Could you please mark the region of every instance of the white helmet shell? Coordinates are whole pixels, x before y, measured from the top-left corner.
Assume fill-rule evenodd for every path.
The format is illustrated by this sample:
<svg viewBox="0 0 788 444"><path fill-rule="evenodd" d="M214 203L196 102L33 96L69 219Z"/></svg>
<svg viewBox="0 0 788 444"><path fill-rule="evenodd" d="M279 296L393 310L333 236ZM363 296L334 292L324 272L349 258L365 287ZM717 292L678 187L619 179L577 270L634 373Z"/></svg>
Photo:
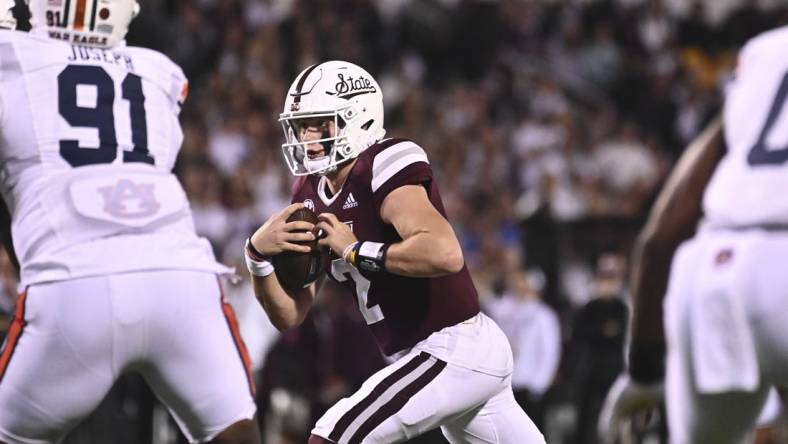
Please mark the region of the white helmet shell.
<svg viewBox="0 0 788 444"><path fill-rule="evenodd" d="M368 72L354 64L342 61L330 61L310 66L300 73L290 87L279 120L282 124L286 139L282 147L287 164L294 175L324 174L336 170L338 165L356 157L365 149L385 136L382 93L378 84ZM327 148L326 156L319 159L311 159L307 156L305 144L299 140L298 121L317 118L333 119L336 130L334 137L328 134L319 140L314 140L309 143L323 143Z"/></svg>
<svg viewBox="0 0 788 444"><path fill-rule="evenodd" d="M32 32L74 44L107 48L115 46L123 42L130 23L139 12L139 3L135 0L66 0L62 1L42 0L29 0L31 19Z"/></svg>
<svg viewBox="0 0 788 444"><path fill-rule="evenodd" d="M12 9L14 6L14 0L0 0L0 29L9 29L13 30L16 29L16 20L13 15Z"/></svg>

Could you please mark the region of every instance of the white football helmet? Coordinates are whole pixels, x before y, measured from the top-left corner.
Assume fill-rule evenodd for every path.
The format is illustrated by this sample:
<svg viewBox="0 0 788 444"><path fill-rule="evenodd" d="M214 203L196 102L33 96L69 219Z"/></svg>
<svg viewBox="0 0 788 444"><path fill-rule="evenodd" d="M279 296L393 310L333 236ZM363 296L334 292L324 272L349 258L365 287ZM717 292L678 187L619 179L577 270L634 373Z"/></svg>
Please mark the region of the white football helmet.
<svg viewBox="0 0 788 444"><path fill-rule="evenodd" d="M0 0L0 29L9 29L13 30L16 29L16 21L13 15L12 10L14 6L14 0Z"/></svg>
<svg viewBox="0 0 788 444"><path fill-rule="evenodd" d="M324 174L336 170L337 166L356 157L365 149L385 136L382 93L378 84L368 72L354 64L342 61L330 61L310 66L300 73L290 87L279 120L282 124L286 140L282 147L287 164L294 175ZM325 156L318 159L310 159L307 153L306 144L299 140L302 122L317 118L334 119L335 136L326 133L318 140L313 140L308 143L321 143L326 147Z"/></svg>
<svg viewBox="0 0 788 444"><path fill-rule="evenodd" d="M115 46L124 41L130 23L137 15L139 11L139 3L135 0L29 0L32 32L46 35L52 38L66 41L73 44L108 48Z"/></svg>

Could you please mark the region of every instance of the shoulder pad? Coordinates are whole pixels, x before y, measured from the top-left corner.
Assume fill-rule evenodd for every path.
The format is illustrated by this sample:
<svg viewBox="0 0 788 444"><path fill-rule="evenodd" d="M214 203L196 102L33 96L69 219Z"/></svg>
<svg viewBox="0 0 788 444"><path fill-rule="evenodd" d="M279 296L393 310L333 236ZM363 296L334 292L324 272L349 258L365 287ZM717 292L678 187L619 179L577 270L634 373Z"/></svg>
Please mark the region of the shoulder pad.
<svg viewBox="0 0 788 444"><path fill-rule="evenodd" d="M372 178L371 187L373 192L375 192L394 175L413 163L422 162L429 164L429 161L425 152L420 146L409 140L401 139L400 141L381 149L374 157L372 164Z"/></svg>

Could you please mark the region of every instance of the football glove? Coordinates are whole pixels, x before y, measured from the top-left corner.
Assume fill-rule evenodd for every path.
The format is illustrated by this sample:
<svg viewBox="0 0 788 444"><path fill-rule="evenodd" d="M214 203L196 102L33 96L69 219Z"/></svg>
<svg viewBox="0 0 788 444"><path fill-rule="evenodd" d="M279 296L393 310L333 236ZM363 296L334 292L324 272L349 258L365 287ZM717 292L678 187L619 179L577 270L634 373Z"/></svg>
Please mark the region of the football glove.
<svg viewBox="0 0 788 444"><path fill-rule="evenodd" d="M598 420L598 433L602 444L614 444L620 432L637 413L651 410L657 407L664 397L664 390L662 382L646 385L633 380L625 373L618 377L609 390Z"/></svg>

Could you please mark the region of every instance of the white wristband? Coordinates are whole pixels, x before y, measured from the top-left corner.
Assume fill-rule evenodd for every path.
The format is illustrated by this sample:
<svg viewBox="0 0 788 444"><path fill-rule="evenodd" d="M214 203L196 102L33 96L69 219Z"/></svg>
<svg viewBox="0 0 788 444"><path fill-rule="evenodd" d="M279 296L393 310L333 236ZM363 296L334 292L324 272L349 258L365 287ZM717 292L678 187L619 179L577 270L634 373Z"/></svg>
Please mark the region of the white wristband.
<svg viewBox="0 0 788 444"><path fill-rule="evenodd" d="M274 272L274 268L273 264L269 261L265 260L259 261L253 259L246 253L244 254L246 265L251 275L262 277L266 277Z"/></svg>
<svg viewBox="0 0 788 444"><path fill-rule="evenodd" d="M265 277L274 272L273 264L268 260L257 256L259 255L251 244L250 238L246 238L244 250L244 256L247 268L252 276Z"/></svg>

